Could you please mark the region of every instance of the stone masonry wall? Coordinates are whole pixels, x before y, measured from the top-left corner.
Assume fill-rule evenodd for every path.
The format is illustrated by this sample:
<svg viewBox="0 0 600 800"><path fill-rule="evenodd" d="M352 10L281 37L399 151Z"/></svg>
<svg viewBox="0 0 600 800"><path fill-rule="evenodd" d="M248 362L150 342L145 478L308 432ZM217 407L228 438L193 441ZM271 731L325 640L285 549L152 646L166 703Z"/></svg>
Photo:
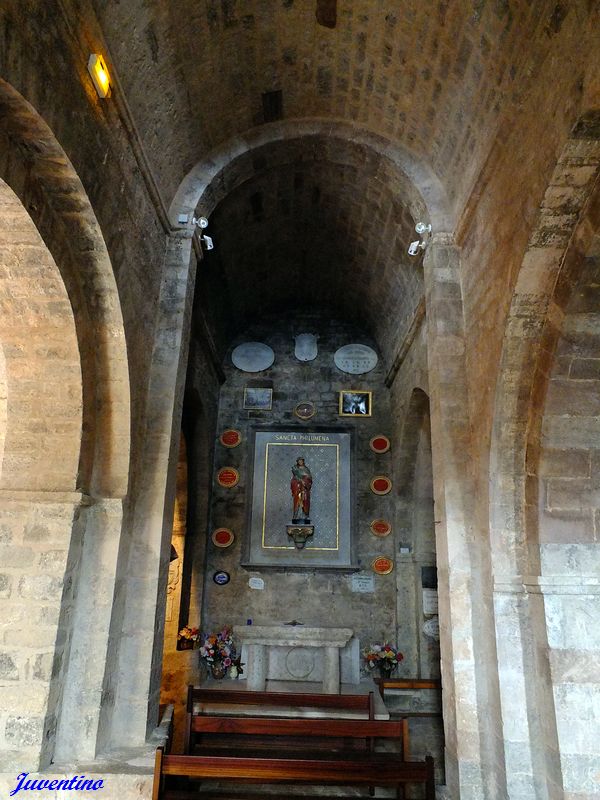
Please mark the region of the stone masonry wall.
<svg viewBox="0 0 600 800"><path fill-rule="evenodd" d="M0 556L1 560L0 593L2 604L0 619L0 768L17 773L24 769L34 770L48 762L53 750L61 683L59 678L63 670L63 657L71 632L70 617L73 607L73 580L79 557L81 530L76 527L72 542L71 532L80 498L77 494L18 492L0 492L2 511L0 515Z"/></svg>
<svg viewBox="0 0 600 800"><path fill-rule="evenodd" d="M217 434L229 427L240 429L243 437L243 445L231 450L216 445L215 470L229 464L240 471L240 484L230 491L214 485L211 517L207 537L215 527L223 525L234 530L236 541L229 549L219 550L208 540L205 596L202 621L202 630L214 630L222 624L245 624L250 617L256 624L296 619L306 623L352 627L362 646L385 638L395 641L395 575L375 576L375 592L368 594L351 593L349 575L317 570L308 571L241 569L240 564L246 531L247 490L251 471L250 447L252 426L285 425L295 429L317 425L322 426L351 425L355 432L356 486L354 558L361 573L372 574L370 564L379 553L394 558L394 535L381 540L372 535L368 525L373 518L384 517L394 522L394 504L391 495L379 497L370 492L369 482L377 474L390 474L395 442L390 453L376 456L369 448L370 438L379 432L391 436L388 392L383 383L384 367L382 362L369 374L353 376L336 369L332 356L341 345L356 341L370 343L367 339L350 326L310 314L300 314L284 321L254 325L240 341L258 340L268 343L275 351L275 365L259 374L248 374L235 369L227 357L225 365L227 379L222 389ZM351 388L373 390L373 417L355 419L338 417L338 391ZM271 412L246 411L242 409L243 388L255 379L273 382L273 408ZM302 332L319 333L319 353L314 361L302 363L295 358L293 336ZM304 424L293 415L294 405L303 400L315 402L317 415ZM215 585L210 578L215 570L227 570L232 581L222 588ZM248 580L253 575L262 577L265 583L264 591L249 589Z"/></svg>

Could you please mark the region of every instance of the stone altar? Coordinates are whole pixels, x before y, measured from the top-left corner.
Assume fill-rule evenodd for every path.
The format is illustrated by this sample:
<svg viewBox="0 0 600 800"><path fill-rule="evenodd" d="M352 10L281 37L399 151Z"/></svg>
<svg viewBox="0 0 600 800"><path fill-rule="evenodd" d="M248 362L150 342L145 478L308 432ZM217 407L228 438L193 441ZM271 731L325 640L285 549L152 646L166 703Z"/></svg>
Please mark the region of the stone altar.
<svg viewBox="0 0 600 800"><path fill-rule="evenodd" d="M274 647L305 648L320 648L323 654L323 693L336 694L340 692L340 651L352 637L353 631L347 628L335 628L277 625L253 625L251 626L235 626L233 630L234 638L247 646L248 655L247 676L247 686L250 691L265 691L269 661L269 650Z"/></svg>

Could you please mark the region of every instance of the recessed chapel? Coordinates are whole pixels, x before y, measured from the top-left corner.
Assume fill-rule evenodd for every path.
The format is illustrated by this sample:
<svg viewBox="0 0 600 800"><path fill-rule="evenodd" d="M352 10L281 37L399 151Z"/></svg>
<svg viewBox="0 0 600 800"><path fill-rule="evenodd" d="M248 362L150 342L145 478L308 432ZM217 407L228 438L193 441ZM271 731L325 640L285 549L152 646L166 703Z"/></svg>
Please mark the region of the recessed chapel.
<svg viewBox="0 0 600 800"><path fill-rule="evenodd" d="M0 798L8 798L22 773L43 783L36 796L152 800L155 749L169 740L172 754L186 747L186 687L341 695L375 692L382 717L405 722L412 760L432 757L439 800L591 800L600 796L600 7L595 0L19 0L0 0ZM254 785L243 796L284 796ZM424 798L421 786L408 784L406 798Z"/></svg>

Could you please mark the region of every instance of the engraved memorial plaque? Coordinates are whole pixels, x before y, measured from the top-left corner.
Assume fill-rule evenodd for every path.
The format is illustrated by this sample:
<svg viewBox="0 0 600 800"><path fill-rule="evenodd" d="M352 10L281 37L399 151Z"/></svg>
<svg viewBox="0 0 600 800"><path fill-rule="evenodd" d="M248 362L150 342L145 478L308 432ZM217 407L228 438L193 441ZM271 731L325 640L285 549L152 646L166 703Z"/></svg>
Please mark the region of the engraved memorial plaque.
<svg viewBox="0 0 600 800"><path fill-rule="evenodd" d="M246 342L237 346L233 351L231 356L233 364L239 369L245 372L259 372L268 369L273 363L275 358L273 349L264 343L258 342Z"/></svg>
<svg viewBox="0 0 600 800"><path fill-rule="evenodd" d="M334 361L337 368L344 372L352 374L363 374L371 371L377 365L378 359L377 353L370 346L359 344L348 344L338 349L334 355Z"/></svg>

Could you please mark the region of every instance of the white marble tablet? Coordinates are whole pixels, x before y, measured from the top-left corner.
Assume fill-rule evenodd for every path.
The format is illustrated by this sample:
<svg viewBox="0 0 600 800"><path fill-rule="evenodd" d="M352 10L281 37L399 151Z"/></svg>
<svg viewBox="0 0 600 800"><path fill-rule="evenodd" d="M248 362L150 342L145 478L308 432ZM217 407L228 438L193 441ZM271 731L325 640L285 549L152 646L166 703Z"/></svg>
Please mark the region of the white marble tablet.
<svg viewBox="0 0 600 800"><path fill-rule="evenodd" d="M231 358L234 365L239 369L245 372L259 372L267 369L273 364L275 356L272 348L265 344L260 342L246 342L239 345L233 350Z"/></svg>
<svg viewBox="0 0 600 800"><path fill-rule="evenodd" d="M334 362L339 370L352 374L363 374L369 372L377 365L378 359L377 353L370 346L359 344L348 344L338 349L334 355Z"/></svg>

